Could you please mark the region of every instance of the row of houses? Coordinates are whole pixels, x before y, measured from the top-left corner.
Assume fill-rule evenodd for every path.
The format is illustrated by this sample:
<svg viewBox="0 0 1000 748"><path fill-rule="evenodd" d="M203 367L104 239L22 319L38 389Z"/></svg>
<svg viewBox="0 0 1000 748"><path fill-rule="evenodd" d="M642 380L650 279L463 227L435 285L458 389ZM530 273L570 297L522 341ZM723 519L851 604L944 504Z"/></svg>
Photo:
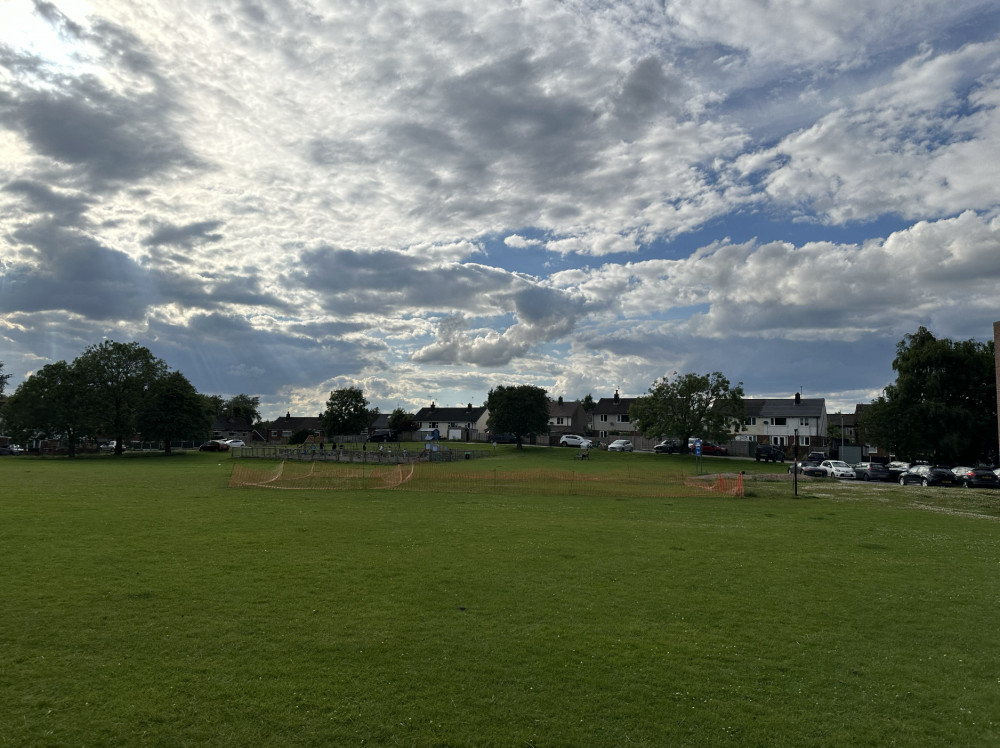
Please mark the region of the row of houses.
<svg viewBox="0 0 1000 748"><path fill-rule="evenodd" d="M801 447L828 450L830 445L829 428L832 424L840 429L838 444L861 445L865 455L870 450L859 443L857 425L862 405L858 405L854 413L827 414L825 398L803 398L797 395L787 399L744 399L745 418L742 432L732 435L732 442L767 443L786 447L796 443ZM541 435L541 442L555 443L563 434L578 434L600 439L625 438L641 441L637 423L630 421L629 410L636 398L622 397L616 392L613 397L600 398L591 410L586 410L581 400L568 401L560 397L549 404L549 434ZM440 407L432 403L413 414L411 438L421 440L432 434L457 441L487 441L494 437L488 427L489 410L484 406ZM295 434L302 431L322 435L322 416L293 416L288 412L257 432L248 422L238 419L217 419L213 426L214 438L239 438L248 442L285 443ZM388 428L388 414L380 414L369 427L369 431Z"/></svg>

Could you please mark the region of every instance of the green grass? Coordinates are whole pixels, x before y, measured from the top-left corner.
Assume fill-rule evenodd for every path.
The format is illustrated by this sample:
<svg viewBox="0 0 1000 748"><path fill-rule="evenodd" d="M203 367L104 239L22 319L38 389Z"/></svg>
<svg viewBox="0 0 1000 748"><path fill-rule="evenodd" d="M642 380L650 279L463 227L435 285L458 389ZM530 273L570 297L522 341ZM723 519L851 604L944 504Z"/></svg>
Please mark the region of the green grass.
<svg viewBox="0 0 1000 748"><path fill-rule="evenodd" d="M802 481L797 500L788 481L750 480L747 498L635 499L549 496L544 485L528 495L283 491L226 488L232 462L227 456L192 454L172 458L0 459L0 745L546 745L916 746L995 745L1000 741L1000 658L994 633L1000 590L1000 497L986 492ZM673 478L694 471L693 458L597 453L591 463L573 463L570 450L501 448L488 463L502 469L636 470ZM785 468L705 458L705 471L742 468L752 475ZM452 471L483 469L484 460L433 466Z"/></svg>

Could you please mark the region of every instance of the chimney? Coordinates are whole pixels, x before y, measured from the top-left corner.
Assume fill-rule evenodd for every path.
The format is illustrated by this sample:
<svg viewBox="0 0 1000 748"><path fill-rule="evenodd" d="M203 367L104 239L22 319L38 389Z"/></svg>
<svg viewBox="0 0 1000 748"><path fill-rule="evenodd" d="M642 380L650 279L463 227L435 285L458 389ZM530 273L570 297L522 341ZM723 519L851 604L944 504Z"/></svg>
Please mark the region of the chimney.
<svg viewBox="0 0 1000 748"><path fill-rule="evenodd" d="M563 398L564 397L560 396L558 398L558 405L563 405Z"/></svg>
<svg viewBox="0 0 1000 748"><path fill-rule="evenodd" d="M291 418L290 413L290 411L289 411L287 412L286 413L286 419L290 419Z"/></svg>
<svg viewBox="0 0 1000 748"><path fill-rule="evenodd" d="M801 394L798 392L796 392L794 398L795 405L797 406L801 404Z"/></svg>
<svg viewBox="0 0 1000 748"><path fill-rule="evenodd" d="M613 399L614 403L617 404L620 402L620 397L619 392L620 391L616 390Z"/></svg>
<svg viewBox="0 0 1000 748"><path fill-rule="evenodd" d="M436 409L436 405L434 401L433 400L430 406L430 410L433 411Z"/></svg>

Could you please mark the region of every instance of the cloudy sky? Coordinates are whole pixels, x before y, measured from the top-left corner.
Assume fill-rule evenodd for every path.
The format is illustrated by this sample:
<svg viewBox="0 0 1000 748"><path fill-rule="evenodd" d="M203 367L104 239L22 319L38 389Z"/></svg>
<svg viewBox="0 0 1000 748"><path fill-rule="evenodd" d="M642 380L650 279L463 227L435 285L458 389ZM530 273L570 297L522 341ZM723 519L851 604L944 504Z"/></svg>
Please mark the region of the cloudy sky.
<svg viewBox="0 0 1000 748"><path fill-rule="evenodd" d="M358 384L381 410L482 402L495 384L536 384L556 397L640 395L664 373L721 371L755 397L826 396L830 411L868 401L891 381L895 343L923 324L939 337L988 339L1000 314L1000 7L995 0L509 0L65 0L0 0L0 355L13 387L44 364L74 357L105 338L142 343L207 394L260 396L265 416L318 413L332 389Z"/></svg>

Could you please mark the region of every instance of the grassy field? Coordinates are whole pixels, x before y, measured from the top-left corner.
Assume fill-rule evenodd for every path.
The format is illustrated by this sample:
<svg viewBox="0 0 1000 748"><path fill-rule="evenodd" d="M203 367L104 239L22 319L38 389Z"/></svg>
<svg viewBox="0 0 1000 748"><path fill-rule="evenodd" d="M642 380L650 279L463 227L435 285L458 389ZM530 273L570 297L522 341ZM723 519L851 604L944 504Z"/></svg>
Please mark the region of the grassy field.
<svg viewBox="0 0 1000 748"><path fill-rule="evenodd" d="M172 458L0 459L0 745L236 745L663 746L983 746L1000 744L1000 653L994 629L1000 594L1000 494L803 480L794 499L790 482L756 475L785 468L706 457L704 472L749 470L746 499L712 496L649 499L555 496L544 483L522 493L377 491L284 491L226 487L234 460L219 455L189 454ZM570 450L500 448L492 458L432 467L446 471L561 468L609 473L624 469L674 482L696 471L691 457L597 453L589 464L573 463Z"/></svg>

